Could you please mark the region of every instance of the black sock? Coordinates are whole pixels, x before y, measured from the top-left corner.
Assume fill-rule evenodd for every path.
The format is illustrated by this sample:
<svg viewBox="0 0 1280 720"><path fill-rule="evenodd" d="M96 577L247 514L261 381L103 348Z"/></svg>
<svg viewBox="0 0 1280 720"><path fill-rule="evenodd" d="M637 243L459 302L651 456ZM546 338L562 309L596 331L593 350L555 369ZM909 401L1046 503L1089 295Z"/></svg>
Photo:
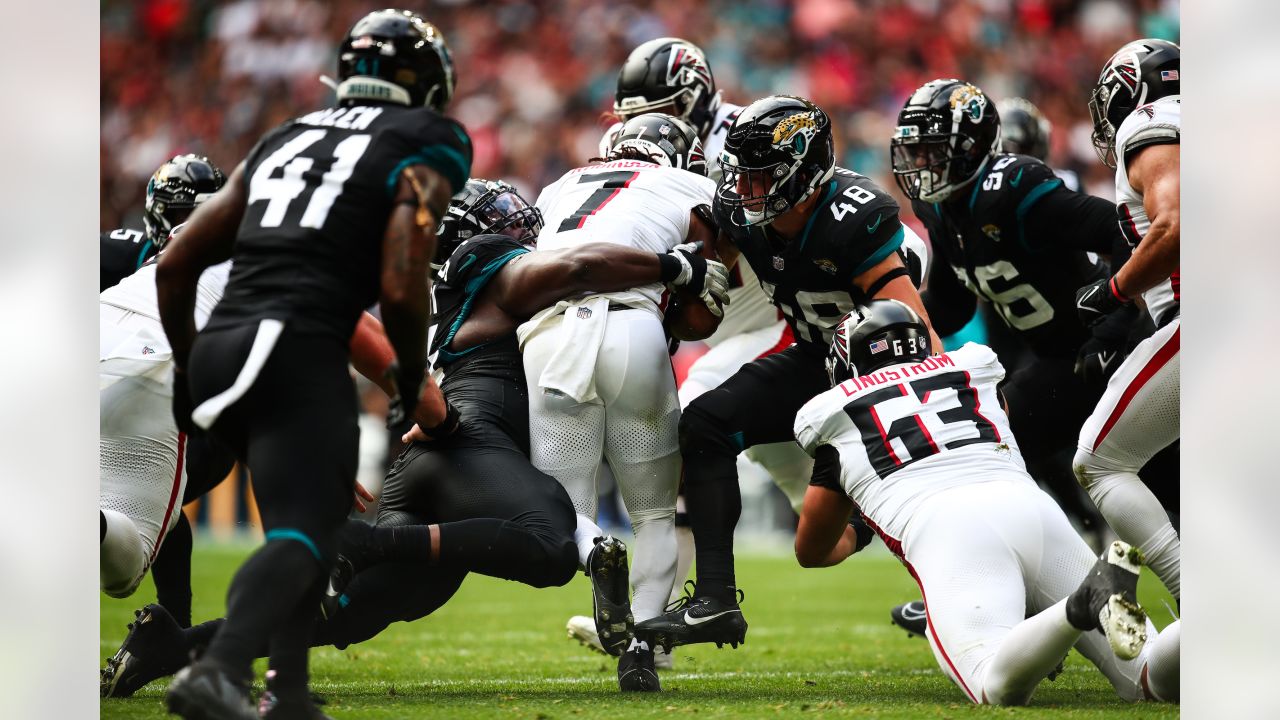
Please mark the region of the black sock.
<svg viewBox="0 0 1280 720"><path fill-rule="evenodd" d="M432 547L429 525L375 526L359 521L349 521L342 531L341 551L352 563L356 571L387 561L430 564Z"/></svg>
<svg viewBox="0 0 1280 720"><path fill-rule="evenodd" d="M271 633L269 669L275 672L272 689L278 698L305 702L309 696L308 687L308 656L311 639L316 620L316 613L327 579L322 577L317 580L299 602L298 609Z"/></svg>
<svg viewBox="0 0 1280 720"><path fill-rule="evenodd" d="M151 567L151 572L157 595L157 600L183 628L191 627L191 570L192 530L185 514L180 512L177 524L164 538L158 553Z"/></svg>
<svg viewBox="0 0 1280 720"><path fill-rule="evenodd" d="M325 577L319 562L308 546L293 540L270 540L243 564L233 579L228 593L226 621L211 642L206 657L220 664L240 679L251 677L251 663L261 652L262 643L276 629L284 626L295 613L301 611L300 602L311 594L316 583Z"/></svg>
<svg viewBox="0 0 1280 720"><path fill-rule="evenodd" d="M711 596L726 602L736 602L733 544L733 532L741 513L741 500L736 469L736 457L710 447L684 455L684 491L689 524L695 540L696 564L696 597Z"/></svg>
<svg viewBox="0 0 1280 720"><path fill-rule="evenodd" d="M214 636L224 623L224 619L220 618L194 625L183 630L183 635L185 650L185 654L189 655L193 652L199 654L210 644Z"/></svg>

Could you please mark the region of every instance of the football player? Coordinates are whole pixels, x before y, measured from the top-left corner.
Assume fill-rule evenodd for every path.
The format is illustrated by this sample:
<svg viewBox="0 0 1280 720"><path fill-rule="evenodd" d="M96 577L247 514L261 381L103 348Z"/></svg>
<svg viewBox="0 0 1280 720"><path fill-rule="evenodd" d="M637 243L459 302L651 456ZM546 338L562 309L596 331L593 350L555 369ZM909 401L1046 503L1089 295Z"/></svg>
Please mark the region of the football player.
<svg viewBox="0 0 1280 720"><path fill-rule="evenodd" d="M225 183L224 173L206 157L192 154L174 156L160 166L147 183L144 208L144 230L121 228L102 233L100 237L100 292L118 283L125 277L135 272L158 253L174 228L182 224L195 208L216 193Z"/></svg>
<svg viewBox="0 0 1280 720"><path fill-rule="evenodd" d="M595 526L598 470L606 458L620 490L637 540L631 563L632 609L637 622L657 616L668 602L677 569L674 518L680 462L677 434L680 409L668 353L664 320L671 299L659 283L620 293L586 293L541 312L519 329L530 392L531 456L534 465L564 483L579 515L579 547L585 561L590 538L604 534ZM670 115L646 113L627 120L604 159L570 171L542 191L536 203L547 221L538 241L538 252L602 241L663 253L688 242L715 242L707 208L716 187L705 175L705 160L697 133L690 124ZM679 339L701 339L713 332L722 312L719 303L676 297L681 315L667 325ZM659 691L652 645L637 638L620 658L619 673L625 690Z"/></svg>
<svg viewBox="0 0 1280 720"><path fill-rule="evenodd" d="M1009 154L1028 155L1048 164L1053 125L1034 104L1025 98L1013 97L996 102L997 113L1001 124L1001 152ZM1080 191L1080 183L1078 174L1068 169L1055 167L1054 172L1069 190Z"/></svg>
<svg viewBox="0 0 1280 720"><path fill-rule="evenodd" d="M1180 598L1180 539L1159 501L1136 473L1146 462L1179 438L1180 320L1179 248L1180 244L1180 47L1165 40L1145 39L1126 44L1106 62L1088 103L1094 122L1093 141L1105 165L1115 168L1119 226L1134 250L1131 259L1110 276L1080 287L1075 302L1084 323L1100 323L1140 295L1158 330L1135 348L1111 377L1105 392L1080 432L1074 467L1076 476L1118 537L1142 549L1150 566L1176 599Z"/></svg>
<svg viewBox="0 0 1280 720"><path fill-rule="evenodd" d="M307 642L354 486L358 436L348 343L364 309L379 301L387 335L396 354L395 391L425 428L438 425L444 404L438 392L423 395L430 266L438 220L470 173L471 143L463 127L441 115L454 90L455 69L441 32L412 11L384 10L367 14L353 26L339 47L337 105L289 121L266 134L217 195L198 210L159 261L156 280L162 321L173 352L177 422L212 430L250 469L267 542L241 566L229 589L227 619L202 658L177 676L167 694L168 709L185 717L257 718L246 693L257 648L263 638L270 637L273 705L263 716L319 716L307 690ZM234 260L226 291L197 337L193 320L193 293L200 271L231 256Z"/></svg>
<svg viewBox="0 0 1280 720"><path fill-rule="evenodd" d="M1028 476L997 389L1005 372L990 348L970 343L952 352L932 356L928 328L916 313L898 301L873 301L842 319L833 339L828 364L833 387L807 403L795 417L796 440L817 459L795 539L796 558L807 568L837 565L855 550L846 533L851 512L859 511L916 579L927 605L929 639L940 667L975 704L1022 705L1073 646L1096 665L1124 699L1178 699L1180 621L1158 634L1135 601L1141 553L1122 542L1114 542L1098 561L1056 504Z"/></svg>
<svg viewBox="0 0 1280 720"><path fill-rule="evenodd" d="M419 619L446 603L470 571L541 586L563 585L580 563L574 537L574 508L561 484L530 465L526 386L515 334L516 325L541 308L582 290L619 289L668 280L676 287L723 298L727 274L723 266L684 251L661 255L612 244L592 243L551 252L529 253L543 220L507 183L472 179L453 200L438 233L433 350L444 396L459 420L457 431L431 442L418 427L405 438L416 439L399 458L386 479L376 527L351 522L313 644L349 645L370 638L393 622ZM223 622L214 620L183 632L168 614L150 605L149 619L127 638L120 654L127 658L117 696L122 696L184 665L190 651L207 643ZM628 614L625 548L612 539L597 543L586 564L599 608ZM619 653L630 640L625 634L608 638ZM383 365L393 356L383 339ZM605 617L600 626L609 628L614 617Z"/></svg>
<svg viewBox="0 0 1280 720"><path fill-rule="evenodd" d="M696 540L697 582L691 594L658 618L637 625L637 635L649 637L664 648L696 642L740 643L747 632L734 579L732 538L741 508L735 457L749 447L792 440L791 423L801 404L828 387L822 361L836 321L860 300L875 297L899 298L924 312L922 303L898 252L906 233L893 198L866 177L835 166L831 124L825 112L805 99L789 96L773 96L751 103L734 121L721 156L723 174L714 205L715 220L728 239L717 247L726 264L748 261L766 294L785 317L796 344L745 365L720 385L691 401L680 421L680 445L685 465L684 485L690 523ZM769 412L761 412L759 399L769 397Z"/></svg>

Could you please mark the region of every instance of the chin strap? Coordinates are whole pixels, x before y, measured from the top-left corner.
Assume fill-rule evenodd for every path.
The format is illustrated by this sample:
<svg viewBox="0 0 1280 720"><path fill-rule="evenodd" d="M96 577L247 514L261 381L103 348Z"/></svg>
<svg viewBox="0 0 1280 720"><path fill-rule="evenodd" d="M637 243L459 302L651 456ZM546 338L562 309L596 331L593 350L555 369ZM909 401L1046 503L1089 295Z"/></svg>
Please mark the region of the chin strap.
<svg viewBox="0 0 1280 720"><path fill-rule="evenodd" d="M382 79L366 76L353 76L339 83L330 77L321 74L319 81L334 90L339 102L347 100L373 100L385 102L391 102L407 106L411 104L409 92L404 88Z"/></svg>

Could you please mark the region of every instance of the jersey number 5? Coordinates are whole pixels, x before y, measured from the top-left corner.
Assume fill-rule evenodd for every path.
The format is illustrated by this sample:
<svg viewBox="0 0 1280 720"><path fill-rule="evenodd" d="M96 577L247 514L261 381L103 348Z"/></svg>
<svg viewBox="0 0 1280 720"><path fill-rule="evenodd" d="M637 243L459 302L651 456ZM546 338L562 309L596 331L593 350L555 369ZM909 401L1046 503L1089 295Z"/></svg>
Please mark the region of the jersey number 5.
<svg viewBox="0 0 1280 720"><path fill-rule="evenodd" d="M845 407L845 411L859 431L870 462L879 476L883 478L919 460L937 454L943 449L953 449L967 445L986 442L999 443L999 434L995 426L981 414L977 390L970 385L968 372L953 371L879 389L859 397ZM876 408L881 402L908 396L908 386L919 401L922 410L933 391L954 390L958 406L936 412L937 418L948 428L940 438L955 437L940 447L917 412L900 417L885 427ZM893 443L896 439L908 455L900 457Z"/></svg>
<svg viewBox="0 0 1280 720"><path fill-rule="evenodd" d="M324 138L329 131L318 129L312 129L301 133L277 149L258 166L249 183L249 204L262 200L269 201L260 221L261 228L279 227L283 222L291 204L308 188L308 178L304 178L318 158L303 156L304 152ZM333 160L328 170L321 176L298 223L300 227L321 229L335 200L350 177L355 165L370 144L371 136L367 134L348 135L332 149ZM281 177L273 176L282 169Z"/></svg>

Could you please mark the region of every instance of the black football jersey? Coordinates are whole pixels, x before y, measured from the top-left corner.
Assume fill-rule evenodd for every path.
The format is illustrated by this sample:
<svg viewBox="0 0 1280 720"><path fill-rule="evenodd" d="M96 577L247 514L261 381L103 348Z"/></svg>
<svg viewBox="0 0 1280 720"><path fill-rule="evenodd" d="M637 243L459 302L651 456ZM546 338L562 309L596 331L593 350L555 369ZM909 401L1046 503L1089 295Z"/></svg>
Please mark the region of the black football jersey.
<svg viewBox="0 0 1280 720"><path fill-rule="evenodd" d="M158 253L158 248L139 230L121 228L100 234L100 292L119 283L122 279L130 275Z"/></svg>
<svg viewBox="0 0 1280 720"><path fill-rule="evenodd" d="M931 292L935 278L946 280L943 262L971 293L988 301L1010 328L1021 336L1036 353L1047 355L1073 354L1089 334L1078 318L1074 305L1075 291L1105 274L1106 266L1077 247L1059 241L1052 236L1060 232L1033 231L1044 224L1036 216L1038 211L1060 200L1052 194L1073 194L1051 168L1034 157L1001 153L993 158L969 189L941 203L912 202L912 209L927 229L933 251L936 272L931 274ZM1106 238L1100 238L1100 247L1109 247Z"/></svg>
<svg viewBox="0 0 1280 720"><path fill-rule="evenodd" d="M817 191L821 196L799 238L784 242L770 228L755 226L741 227L730 222L719 199L713 206L718 221L757 276L765 292L784 315L799 345L825 355L837 322L861 299L853 280L897 250L905 237L896 201L869 178L837 166L833 178Z"/></svg>
<svg viewBox="0 0 1280 720"><path fill-rule="evenodd" d="M382 242L400 174L408 165L423 164L440 173L457 192L469 177L472 154L470 139L460 125L427 108L409 108L396 105L372 104L324 109L288 122L265 135L245 161L247 204L233 251L233 265L224 297L208 321L211 328L265 318L279 318L300 332L334 333L346 340L350 335L362 310L374 304L379 297Z"/></svg>
<svg viewBox="0 0 1280 720"><path fill-rule="evenodd" d="M430 351L433 367L445 368L459 360L497 342L486 343L458 351L450 347L454 337L468 318L477 299L494 275L513 259L530 252L530 248L505 235L480 235L469 239L458 246L440 271L440 280L433 285L433 309Z"/></svg>

